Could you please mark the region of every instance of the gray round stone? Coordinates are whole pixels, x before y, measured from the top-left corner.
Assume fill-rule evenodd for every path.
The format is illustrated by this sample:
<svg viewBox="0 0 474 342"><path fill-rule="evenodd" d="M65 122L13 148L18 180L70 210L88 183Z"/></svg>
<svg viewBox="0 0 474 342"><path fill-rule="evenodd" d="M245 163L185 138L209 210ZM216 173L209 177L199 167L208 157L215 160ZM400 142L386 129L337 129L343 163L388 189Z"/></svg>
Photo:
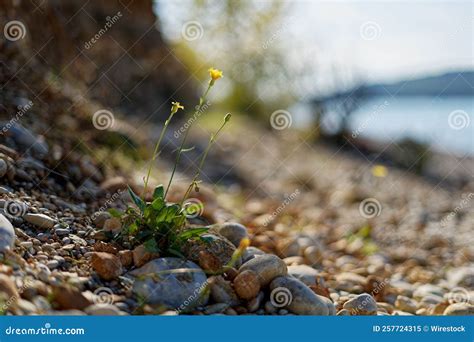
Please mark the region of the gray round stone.
<svg viewBox="0 0 474 342"><path fill-rule="evenodd" d="M171 257L159 258L151 261L140 268L128 273L136 278L133 287L133 292L148 303L153 304L162 304L179 311L187 311L197 306L201 306L207 304L209 297L209 292L207 288L207 277L203 270L193 262Z"/></svg>

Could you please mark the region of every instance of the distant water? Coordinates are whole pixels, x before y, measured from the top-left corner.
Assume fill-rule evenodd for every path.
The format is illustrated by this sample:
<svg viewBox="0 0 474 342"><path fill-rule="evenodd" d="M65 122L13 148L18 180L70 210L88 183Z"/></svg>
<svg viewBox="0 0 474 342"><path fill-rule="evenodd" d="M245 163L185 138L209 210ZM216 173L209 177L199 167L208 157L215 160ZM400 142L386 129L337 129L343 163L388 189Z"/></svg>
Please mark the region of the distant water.
<svg viewBox="0 0 474 342"><path fill-rule="evenodd" d="M366 137L384 141L397 140L407 137L426 143L436 150L462 155L469 154L474 156L474 97L444 97L440 98L426 97L378 97L368 101L351 116L350 127L353 137Z"/></svg>

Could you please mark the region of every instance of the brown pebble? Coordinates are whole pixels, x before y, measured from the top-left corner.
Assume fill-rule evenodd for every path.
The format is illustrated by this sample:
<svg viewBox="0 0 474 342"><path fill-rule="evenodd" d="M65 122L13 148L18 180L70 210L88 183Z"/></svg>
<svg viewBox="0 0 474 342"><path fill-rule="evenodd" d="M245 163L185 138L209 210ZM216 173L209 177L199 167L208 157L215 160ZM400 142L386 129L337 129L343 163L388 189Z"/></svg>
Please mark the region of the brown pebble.
<svg viewBox="0 0 474 342"><path fill-rule="evenodd" d="M95 243L93 247L95 252L104 252L113 254L117 254L118 250L116 247L111 244L103 242L104 241L99 241Z"/></svg>
<svg viewBox="0 0 474 342"><path fill-rule="evenodd" d="M105 280L111 280L116 278L121 275L123 271L122 266L120 259L116 256L112 254L103 252L95 252L92 254L91 263L92 267L99 276L101 278Z"/></svg>
<svg viewBox="0 0 474 342"><path fill-rule="evenodd" d="M253 298L257 296L260 290L260 285L258 275L254 272L250 270L246 270L237 275L233 282L235 291L240 298L248 300Z"/></svg>
<svg viewBox="0 0 474 342"><path fill-rule="evenodd" d="M123 266L129 268L127 267L131 267L133 264L133 252L130 250L123 250L118 252L118 256Z"/></svg>
<svg viewBox="0 0 474 342"><path fill-rule="evenodd" d="M222 267L222 265L218 258L212 254L204 250L199 252L199 258L198 256L199 265L203 270L208 272L212 272L212 273L220 271Z"/></svg>
<svg viewBox="0 0 474 342"><path fill-rule="evenodd" d="M58 309L67 310L71 309L75 309L82 310L92 304L79 290L71 286L61 285L53 288L53 299Z"/></svg>
<svg viewBox="0 0 474 342"><path fill-rule="evenodd" d="M5 304L12 304L16 303L19 298L19 294L16 287L11 278L3 274L0 274L0 295L4 295Z"/></svg>
<svg viewBox="0 0 474 342"><path fill-rule="evenodd" d="M159 253L152 253L148 251L147 250L146 248L143 244L138 246L133 250L133 260L135 267L139 267L143 266L147 262L159 257Z"/></svg>

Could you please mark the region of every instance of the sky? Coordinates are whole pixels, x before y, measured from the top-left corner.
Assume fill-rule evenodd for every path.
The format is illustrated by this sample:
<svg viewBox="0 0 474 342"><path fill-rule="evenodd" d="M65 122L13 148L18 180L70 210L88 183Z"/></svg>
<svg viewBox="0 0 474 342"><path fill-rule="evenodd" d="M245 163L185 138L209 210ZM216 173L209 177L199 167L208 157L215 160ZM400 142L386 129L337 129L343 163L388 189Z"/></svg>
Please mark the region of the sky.
<svg viewBox="0 0 474 342"><path fill-rule="evenodd" d="M306 54L318 53L317 63L321 65L320 69L329 72L335 65L343 69L350 70L351 75L356 75L368 83L412 78L428 74L436 74L456 70L474 70L473 32L474 16L473 1L314 1L290 1L290 8L286 17L287 22L278 37L278 43L283 47L298 47L299 51ZM164 1L160 5L160 18L163 23L165 36L176 37L173 33L179 32L181 23L166 18L176 18L176 7Z"/></svg>

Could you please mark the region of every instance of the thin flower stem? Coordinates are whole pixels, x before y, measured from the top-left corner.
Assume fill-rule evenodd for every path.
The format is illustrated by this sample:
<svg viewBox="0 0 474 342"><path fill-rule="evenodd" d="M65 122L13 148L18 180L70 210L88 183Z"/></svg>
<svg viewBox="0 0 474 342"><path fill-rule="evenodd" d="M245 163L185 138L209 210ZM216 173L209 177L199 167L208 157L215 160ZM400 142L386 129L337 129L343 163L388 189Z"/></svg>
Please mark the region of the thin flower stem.
<svg viewBox="0 0 474 342"><path fill-rule="evenodd" d="M230 119L230 114L227 114L222 124L216 132L215 134L211 134L208 144L205 150L202 155L198 168L195 175L184 196L181 202L181 206L182 205L189 195L197 181L201 173L202 169L203 166L211 147L215 142L219 134L226 124L228 120L229 117Z"/></svg>
<svg viewBox="0 0 474 342"><path fill-rule="evenodd" d="M145 198L146 192L153 163L156 159L157 155L158 155L159 147L164 136L164 134L174 114L173 111L165 122L164 126L161 132L158 140L156 144L154 149L153 156L149 164L147 175L144 182L143 198Z"/></svg>
<svg viewBox="0 0 474 342"><path fill-rule="evenodd" d="M165 198L166 198L167 194L169 190L178 165L181 157L182 152L184 148L184 145L187 139L188 133L190 130L194 121L192 121L188 128L186 130L180 145L176 159L173 168L172 173L165 192L164 197ZM210 81L206 90L201 98L199 104L194 113L194 115L197 115L200 111L202 107L206 100L208 94L213 84L212 85Z"/></svg>

